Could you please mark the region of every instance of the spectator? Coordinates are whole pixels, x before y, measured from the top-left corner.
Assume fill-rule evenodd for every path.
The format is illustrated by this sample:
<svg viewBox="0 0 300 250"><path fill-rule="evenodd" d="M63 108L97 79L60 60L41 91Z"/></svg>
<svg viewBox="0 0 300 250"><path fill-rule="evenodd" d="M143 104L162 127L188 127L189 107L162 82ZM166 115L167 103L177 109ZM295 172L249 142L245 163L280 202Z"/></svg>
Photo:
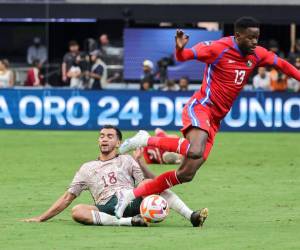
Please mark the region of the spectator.
<svg viewBox="0 0 300 250"><path fill-rule="evenodd" d="M269 41L268 46L269 50L273 52L279 56L279 57L283 58L285 57L284 53L280 50L279 45L277 41L272 39L272 40Z"/></svg>
<svg viewBox="0 0 300 250"><path fill-rule="evenodd" d="M37 87L38 86L42 86L43 84L43 80L44 78L42 74L41 73L41 62L40 64L39 60L34 60L32 64L32 67L28 70L27 74L27 78L25 82L25 86L33 86Z"/></svg>
<svg viewBox="0 0 300 250"><path fill-rule="evenodd" d="M165 83L168 78L168 67L175 64L174 63L173 57L172 55L169 57L164 57L160 59L157 63L158 69L158 74L160 82L161 83Z"/></svg>
<svg viewBox="0 0 300 250"><path fill-rule="evenodd" d="M119 65L123 63L123 48L119 47L116 47L112 45L111 44L107 34L101 34L99 38L99 47L100 55L103 61L107 64L114 64Z"/></svg>
<svg viewBox="0 0 300 250"><path fill-rule="evenodd" d="M142 79L141 86L141 90L144 91L150 91L154 89L151 87L151 85L150 81L147 80L149 79L144 79L143 81Z"/></svg>
<svg viewBox="0 0 300 250"><path fill-rule="evenodd" d="M178 91L179 89L178 85L174 82L176 81L171 80L167 80L164 87L160 89L163 91Z"/></svg>
<svg viewBox="0 0 300 250"><path fill-rule="evenodd" d="M35 37L33 40L33 44L28 48L27 53L27 63L30 65L32 65L35 60L38 60L42 66L48 59L48 55L47 48L43 45L41 43L41 38L39 37Z"/></svg>
<svg viewBox="0 0 300 250"><path fill-rule="evenodd" d="M74 64L75 60L78 55L80 55L79 46L78 42L74 40L73 40L69 42L69 52L66 53L63 58L62 69L62 80L65 84L69 85L70 83L70 78L68 78L67 73Z"/></svg>
<svg viewBox="0 0 300 250"><path fill-rule="evenodd" d="M98 47L100 55L102 58L107 59L108 55L107 54L107 49L110 45L110 42L107 34L101 34L99 37L99 42Z"/></svg>
<svg viewBox="0 0 300 250"><path fill-rule="evenodd" d="M254 76L253 81L253 85L254 89L263 90L271 90L271 82L270 73L268 72L267 71L265 67L260 67L259 66L257 75Z"/></svg>
<svg viewBox="0 0 300 250"><path fill-rule="evenodd" d="M289 54L288 58L291 63L295 64L295 61L297 57L300 57L300 39L297 39L294 44L296 45L292 46L291 50Z"/></svg>
<svg viewBox="0 0 300 250"><path fill-rule="evenodd" d="M70 80L70 87L73 88L83 88L82 73L81 67L80 66L81 60L81 56L79 54L75 59L75 60L70 68L67 73L67 76Z"/></svg>
<svg viewBox="0 0 300 250"><path fill-rule="evenodd" d="M7 59L3 59L1 60L0 61L0 88L4 88L13 87L14 85L14 81L15 81L13 72L10 70L9 65L9 61Z"/></svg>
<svg viewBox="0 0 300 250"><path fill-rule="evenodd" d="M84 51L88 52L86 53L91 53L92 51L97 50L97 41L93 38L86 38L84 41Z"/></svg>
<svg viewBox="0 0 300 250"><path fill-rule="evenodd" d="M153 88L154 78L153 70L154 68L153 62L149 60L145 60L143 63L143 72L141 78L141 90L143 90L143 85L142 83L146 81L149 82L150 86L150 90L151 89Z"/></svg>
<svg viewBox="0 0 300 250"><path fill-rule="evenodd" d="M299 92L300 88L300 82L295 79L291 78L289 78L287 83L288 85L288 90L294 92ZM295 59L295 63L294 65L299 71L300 69L300 57L298 57Z"/></svg>
<svg viewBox="0 0 300 250"><path fill-rule="evenodd" d="M189 78L187 77L181 77L179 81L179 91L188 91L189 83Z"/></svg>
<svg viewBox="0 0 300 250"><path fill-rule="evenodd" d="M95 50L91 52L90 55L92 66L88 76L89 76L89 85L91 89L98 89L98 90L102 89L105 84L106 86L107 74L107 65L100 59L100 55L99 50Z"/></svg>
<svg viewBox="0 0 300 250"><path fill-rule="evenodd" d="M279 71L278 71L274 68L272 68L271 72L270 70L271 86L271 90L274 91L283 91L287 90L287 76Z"/></svg>

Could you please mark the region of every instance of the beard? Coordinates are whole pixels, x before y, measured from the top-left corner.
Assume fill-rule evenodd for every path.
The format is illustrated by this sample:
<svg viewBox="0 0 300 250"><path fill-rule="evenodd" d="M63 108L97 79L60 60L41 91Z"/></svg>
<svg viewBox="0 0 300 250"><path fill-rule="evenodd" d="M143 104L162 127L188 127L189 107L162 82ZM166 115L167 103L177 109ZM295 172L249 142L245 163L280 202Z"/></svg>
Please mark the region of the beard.
<svg viewBox="0 0 300 250"><path fill-rule="evenodd" d="M109 154L116 149L114 148L116 147L113 147L108 145L102 146L104 145L100 146L99 145L100 152L105 155L105 154Z"/></svg>

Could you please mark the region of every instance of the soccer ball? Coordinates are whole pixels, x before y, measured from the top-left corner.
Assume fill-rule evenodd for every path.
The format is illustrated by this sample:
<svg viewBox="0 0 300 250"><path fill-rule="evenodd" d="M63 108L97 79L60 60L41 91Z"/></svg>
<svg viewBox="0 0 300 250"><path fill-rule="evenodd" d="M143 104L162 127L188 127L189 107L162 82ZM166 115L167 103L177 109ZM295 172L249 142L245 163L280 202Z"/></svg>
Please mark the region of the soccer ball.
<svg viewBox="0 0 300 250"><path fill-rule="evenodd" d="M143 199L143 200L140 206L140 213L144 220L151 223L157 223L162 221L166 218L169 213L169 207L167 201L162 197L158 195L150 195Z"/></svg>

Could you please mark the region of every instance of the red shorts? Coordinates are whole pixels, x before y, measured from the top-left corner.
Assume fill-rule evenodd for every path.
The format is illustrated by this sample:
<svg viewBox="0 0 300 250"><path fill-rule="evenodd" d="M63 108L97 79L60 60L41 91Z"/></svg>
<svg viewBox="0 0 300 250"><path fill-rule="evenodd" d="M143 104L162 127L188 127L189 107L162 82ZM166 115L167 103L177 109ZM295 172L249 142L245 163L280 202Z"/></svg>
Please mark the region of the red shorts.
<svg viewBox="0 0 300 250"><path fill-rule="evenodd" d="M192 127L197 127L207 132L208 134L208 138L205 149L204 155L204 159L207 159L213 145L215 136L218 131L220 126L220 122L219 121L215 121L212 116L208 107L203 106L197 99L193 98L190 99L190 100L185 106L182 113L182 117L183 127L181 131L185 137L186 132Z"/></svg>

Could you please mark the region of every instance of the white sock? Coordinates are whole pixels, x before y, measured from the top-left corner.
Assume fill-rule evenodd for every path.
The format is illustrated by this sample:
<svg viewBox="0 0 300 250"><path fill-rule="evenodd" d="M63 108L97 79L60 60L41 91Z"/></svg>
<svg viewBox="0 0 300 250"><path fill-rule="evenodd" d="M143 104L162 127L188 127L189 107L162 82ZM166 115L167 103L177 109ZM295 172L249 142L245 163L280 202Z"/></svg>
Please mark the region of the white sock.
<svg viewBox="0 0 300 250"><path fill-rule="evenodd" d="M93 223L94 225L98 225L119 226L131 226L131 221L132 217L118 219L114 216L101 212L93 210L91 211L93 219Z"/></svg>
<svg viewBox="0 0 300 250"><path fill-rule="evenodd" d="M190 220L191 216L193 212L177 195L170 190L165 190L162 194L161 192L161 196L166 199L168 203L170 208L174 210L187 219Z"/></svg>

